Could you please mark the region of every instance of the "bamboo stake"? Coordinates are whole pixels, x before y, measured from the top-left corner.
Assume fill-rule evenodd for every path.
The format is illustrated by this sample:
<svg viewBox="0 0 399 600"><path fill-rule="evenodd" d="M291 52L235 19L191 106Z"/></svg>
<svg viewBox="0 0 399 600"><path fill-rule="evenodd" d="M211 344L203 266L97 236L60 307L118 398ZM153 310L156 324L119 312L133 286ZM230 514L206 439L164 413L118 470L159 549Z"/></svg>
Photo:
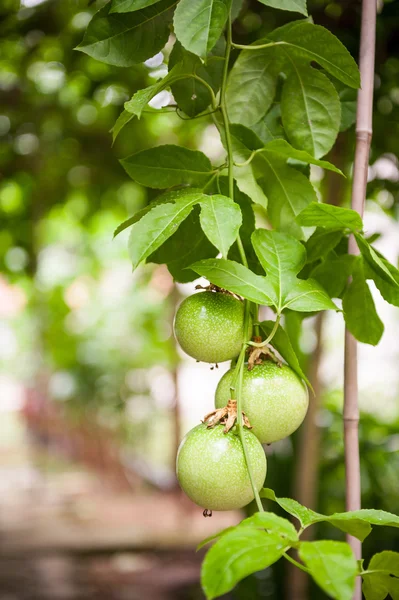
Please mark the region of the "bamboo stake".
<svg viewBox="0 0 399 600"><path fill-rule="evenodd" d="M363 0L362 7L360 42L360 57L359 61L362 86L358 93L357 106L356 133L356 143L352 191L352 208L363 216L366 193L368 165L372 133L372 123L375 47L376 13L376 0ZM357 342L347 329L345 335L344 397L344 432L346 483L346 510L350 511L360 509L361 499L360 463L358 436L359 411L358 402L357 359ZM348 542L354 551L357 559L361 558L361 542L352 536L347 536ZM349 253L357 255L359 251L352 235L349 241ZM361 600L361 581L358 577L354 600Z"/></svg>

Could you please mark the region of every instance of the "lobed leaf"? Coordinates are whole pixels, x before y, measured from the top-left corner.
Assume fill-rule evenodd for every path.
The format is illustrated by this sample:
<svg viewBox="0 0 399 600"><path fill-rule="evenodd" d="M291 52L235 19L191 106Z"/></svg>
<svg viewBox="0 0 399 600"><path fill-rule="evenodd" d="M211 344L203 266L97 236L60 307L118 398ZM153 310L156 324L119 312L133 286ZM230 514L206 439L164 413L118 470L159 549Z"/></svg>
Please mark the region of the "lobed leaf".
<svg viewBox="0 0 399 600"><path fill-rule="evenodd" d="M172 19L173 7L177 4L177 0L161 0L155 4L128 14L111 13L111 3L108 3L94 15L88 26L83 39L76 49L83 52L96 59L109 64L121 67L128 67L142 62L152 57L163 48L169 38L169 25Z"/></svg>
<svg viewBox="0 0 399 600"><path fill-rule="evenodd" d="M136 153L120 161L125 170L132 179L145 186L152 188L167 188L181 184L204 185L212 175L212 166L206 155L201 152L173 145L163 145Z"/></svg>
<svg viewBox="0 0 399 600"><path fill-rule="evenodd" d="M349 229L354 232L362 230L363 226L362 220L359 214L354 210L335 206L328 204L315 202L310 204L298 215L296 219L299 224L306 226L317 226L333 230Z"/></svg>
<svg viewBox="0 0 399 600"><path fill-rule="evenodd" d="M348 543L344 542L325 540L320 541L308 542L301 542L299 548L299 555L302 560L309 570L311 575L318 585L331 597L337 600L352 600L355 586L356 575L358 574L358 568L356 559L352 550Z"/></svg>
<svg viewBox="0 0 399 600"><path fill-rule="evenodd" d="M239 527L221 537L206 555L202 565L201 578L201 584L208 600L216 598L228 592L242 579L250 574L268 567L279 559L287 548L287 543L278 535L246 527Z"/></svg>
<svg viewBox="0 0 399 600"><path fill-rule="evenodd" d="M201 57L205 58L215 45L221 35L227 20L231 4L231 0L180 0L174 16L174 29L176 36L179 41L188 51Z"/></svg>

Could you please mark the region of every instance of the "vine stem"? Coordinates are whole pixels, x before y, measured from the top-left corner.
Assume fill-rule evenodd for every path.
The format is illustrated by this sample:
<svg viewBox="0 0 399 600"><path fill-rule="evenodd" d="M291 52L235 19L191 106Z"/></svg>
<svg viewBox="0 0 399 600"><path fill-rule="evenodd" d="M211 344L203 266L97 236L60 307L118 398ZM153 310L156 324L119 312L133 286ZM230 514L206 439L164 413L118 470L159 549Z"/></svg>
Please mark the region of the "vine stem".
<svg viewBox="0 0 399 600"><path fill-rule="evenodd" d="M248 345L255 347L264 347L268 345L276 334L280 322L281 316L281 314L277 314L276 320L275 322L272 330L268 337L264 341L259 343L253 342L252 341L248 342Z"/></svg>
<svg viewBox="0 0 399 600"><path fill-rule="evenodd" d="M352 208L363 216L366 193L368 165L372 133L372 122L376 21L376 0L362 0L362 7L360 41L360 71L362 87L358 90L356 129L356 142L352 190ZM344 409L343 413L346 483L346 511L360 510L361 504L361 491L359 441L358 431L359 419L357 366L357 342L346 328L345 335L344 391ZM353 550L357 560L361 560L361 542L352 536L346 537ZM357 255L359 251L353 236L349 238L349 253ZM361 600L361 579L357 578L354 600Z"/></svg>

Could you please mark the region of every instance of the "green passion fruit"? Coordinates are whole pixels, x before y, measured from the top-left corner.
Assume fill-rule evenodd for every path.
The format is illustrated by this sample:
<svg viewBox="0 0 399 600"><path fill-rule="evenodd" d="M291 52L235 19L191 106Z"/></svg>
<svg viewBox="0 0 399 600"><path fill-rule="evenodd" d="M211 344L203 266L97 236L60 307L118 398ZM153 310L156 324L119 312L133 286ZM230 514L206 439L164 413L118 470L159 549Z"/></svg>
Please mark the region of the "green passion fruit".
<svg viewBox="0 0 399 600"><path fill-rule="evenodd" d="M206 509L223 511L242 508L251 502L254 498L253 492L246 465L244 454L239 436L235 432L224 433L221 424L209 429L205 424L200 424L191 430L182 441L178 450L176 467L178 480L181 487L190 499L198 505ZM256 486L259 491L263 486L267 470L265 453L258 439L248 430L244 429L244 435Z"/></svg>
<svg viewBox="0 0 399 600"><path fill-rule="evenodd" d="M217 363L233 359L239 354L244 338L244 303L235 297L226 293L205 291L190 296L183 301L177 311L174 326L175 336L181 347L186 353L197 360L212 363ZM252 324L251 320L247 334L247 339L251 338Z"/></svg>
<svg viewBox="0 0 399 600"><path fill-rule="evenodd" d="M252 431L262 443L271 443L286 437L294 432L301 424L305 418L308 407L308 393L306 387L290 367L285 365L279 366L272 361L266 360L262 364L254 366L252 370L244 369L242 391L242 407L252 426ZM220 380L215 393L215 405L217 409L226 406L230 397L230 387L234 371L230 369Z"/></svg>

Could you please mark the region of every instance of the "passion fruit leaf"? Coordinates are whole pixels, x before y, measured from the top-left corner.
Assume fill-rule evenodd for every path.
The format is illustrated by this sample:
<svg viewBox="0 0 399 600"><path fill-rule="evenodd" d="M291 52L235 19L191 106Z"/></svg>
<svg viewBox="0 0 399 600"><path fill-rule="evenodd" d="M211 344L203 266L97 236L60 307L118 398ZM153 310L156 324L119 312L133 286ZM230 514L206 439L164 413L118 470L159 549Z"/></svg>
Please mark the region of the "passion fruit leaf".
<svg viewBox="0 0 399 600"><path fill-rule="evenodd" d="M137 222L133 224L128 244L130 256L134 269L153 252L158 248L172 235L176 232L179 226L190 213L194 205L202 200L206 197L199 191L193 191L188 188L171 194L176 199L174 203L163 203L153 208Z"/></svg>
<svg viewBox="0 0 399 600"><path fill-rule="evenodd" d="M121 131L134 117L134 115L125 110L123 110L118 117L114 125L110 131L112 134L112 142L114 143L117 137Z"/></svg>
<svg viewBox="0 0 399 600"><path fill-rule="evenodd" d="M287 24L277 29L268 35L268 40L281 42L289 63L296 62L304 62L308 63L315 61L329 73L350 87L360 88L360 74L356 63L344 45L328 29L304 20Z"/></svg>
<svg viewBox="0 0 399 600"><path fill-rule="evenodd" d="M344 317L347 328L358 341L372 345L377 345L381 338L384 330L384 326L377 313L374 301L365 277L363 262L359 256L353 267L352 274L352 279L343 297L343 305Z"/></svg>
<svg viewBox="0 0 399 600"><path fill-rule="evenodd" d="M370 264L365 263L365 275L366 279L372 279L383 297L386 301L395 306L399 306L399 290L397 286L393 286L390 281L390 284L384 279L374 270ZM389 271L398 285L399 283L399 270L393 265L378 252L374 250L380 260Z"/></svg>
<svg viewBox="0 0 399 600"><path fill-rule="evenodd" d="M254 131L264 144L275 139L285 139L285 134L281 122L281 110L280 103L275 103L266 115L261 120L251 127L251 130Z"/></svg>
<svg viewBox="0 0 399 600"><path fill-rule="evenodd" d="M356 559L352 550L348 543L344 542L325 540L320 541L308 542L300 542L298 553L300 557L309 570L311 575L318 585L326 592L328 596L337 600L350 600L353 598L356 576L358 573L358 567Z"/></svg>
<svg viewBox="0 0 399 600"><path fill-rule="evenodd" d="M169 271L176 282L185 283L198 279L198 275L193 271L188 268L194 261L215 257L218 251L210 242L201 229L199 216L200 210L200 206L195 206L190 215L181 223L177 231L153 253L147 257L146 261L161 264L166 264Z"/></svg>
<svg viewBox="0 0 399 600"><path fill-rule="evenodd" d="M259 170L262 174L261 178L257 180L268 199L268 215L274 227L301 239L305 239L305 233L295 220L296 216L313 201L317 201L316 193L308 178L294 168L286 164L286 160L270 153L262 153L261 157L257 155L253 161L255 169L259 164Z"/></svg>
<svg viewBox="0 0 399 600"><path fill-rule="evenodd" d="M279 314L287 307L302 312L309 312L337 308L319 284L314 280L299 280L296 276L306 262L306 252L302 244L292 237L282 233L261 229L257 229L252 236L252 242L256 253L267 275L267 281L274 291L274 296L277 300L275 307Z"/></svg>
<svg viewBox="0 0 399 600"><path fill-rule="evenodd" d="M281 325L279 325L271 343L272 345L291 368L301 379L305 380L309 387L312 387L308 379L302 369L288 335ZM274 327L275 323L274 321L264 321L260 323L260 327L265 337L269 335Z"/></svg>
<svg viewBox="0 0 399 600"><path fill-rule="evenodd" d="M194 2L191 0L181 0L175 12L174 19L174 28L175 34L180 43L190 52L199 56L205 58L215 45L221 35L228 16L231 4L231 0L197 0Z"/></svg>
<svg viewBox="0 0 399 600"><path fill-rule="evenodd" d="M387 261L384 262L373 248L365 239L361 234L355 234L355 238L360 251L364 259L368 264L379 276L381 278L396 288L399 288L399 283L395 278L386 264Z"/></svg>
<svg viewBox="0 0 399 600"><path fill-rule="evenodd" d="M310 227L315 226L333 230L339 230L348 229L354 232L359 231L363 229L363 223L359 214L355 210L335 206L323 203L311 202L296 218L297 222L302 225Z"/></svg>
<svg viewBox="0 0 399 600"><path fill-rule="evenodd" d="M157 3L161 0L111 0L111 6L110 13L126 13L136 11L140 9L145 8Z"/></svg>
<svg viewBox="0 0 399 600"><path fill-rule="evenodd" d="M147 206L143 208L138 211L131 217L123 222L118 226L114 232L114 237L138 221L149 212L156 206L160 204L168 203L177 201L184 198L188 195L195 194L202 194L201 190L197 190L193 188L186 188L188 189L167 192L158 197Z"/></svg>
<svg viewBox="0 0 399 600"><path fill-rule="evenodd" d="M142 62L152 57L163 48L169 38L169 26L172 19L173 7L177 4L177 0L162 0L156 4L128 14L121 15L111 13L111 3L108 3L94 15L87 28L83 40L76 48L94 58L105 63L121 67L128 67Z"/></svg>
<svg viewBox="0 0 399 600"><path fill-rule="evenodd" d="M342 171L329 162L317 159L308 152L304 150L299 150L295 148L283 139L276 139L267 143L262 150L261 155L264 153L271 153L288 159L291 158L308 164L312 164L328 170L333 171L341 175L343 175Z"/></svg>
<svg viewBox="0 0 399 600"><path fill-rule="evenodd" d="M317 158L325 155L332 147L338 134L341 121L341 107L338 94L334 86L326 75L315 69L295 63L284 85L281 98L281 113L283 126L287 136L294 145L304 150Z"/></svg>
<svg viewBox="0 0 399 600"><path fill-rule="evenodd" d="M229 527L221 531L210 536L204 540L197 546L197 551L210 542L227 534L234 530L247 527L253 528L270 530L271 533L280 535L283 537L288 539L291 543L295 543L299 540L298 533L292 523L286 519L278 516L270 512L258 512L244 520L236 526Z"/></svg>
<svg viewBox="0 0 399 600"><path fill-rule="evenodd" d="M352 272L356 259L354 255L342 255L342 256L327 258L311 272L312 278L316 279L327 292L331 298L340 298L342 295L348 282L348 279Z"/></svg>
<svg viewBox="0 0 399 600"><path fill-rule="evenodd" d="M237 60L234 64L229 75L226 90L227 109L230 121L234 124L240 123L249 127L256 124L261 118L265 116L273 101L276 91L277 80L281 64L280 54L274 49L270 48L263 51L254 51L248 50L241 52Z"/></svg>
<svg viewBox="0 0 399 600"><path fill-rule="evenodd" d="M339 230L326 230L321 227L317 227L311 237L306 241L305 245L307 256L307 263L312 263L325 256L338 245L343 235L343 232Z"/></svg>
<svg viewBox="0 0 399 600"><path fill-rule="evenodd" d="M227 258L228 251L237 238L238 233L242 222L242 216L240 208L232 199L222 195L211 195L201 206L201 214L200 219L201 227L211 243L221 252L223 258Z"/></svg>
<svg viewBox="0 0 399 600"><path fill-rule="evenodd" d="M399 590L399 579L393 578L387 573L378 571L376 572L362 575L363 581L362 590L363 594L367 600L384 600L388 595L390 593L393 599L396 600L398 597L395 592L394 586L397 586L397 594Z"/></svg>
<svg viewBox="0 0 399 600"><path fill-rule="evenodd" d="M306 16L308 15L306 4L306 0L259 0L262 4L278 9L289 11L298 12Z"/></svg>
<svg viewBox="0 0 399 600"><path fill-rule="evenodd" d="M174 145L163 145L136 153L120 161L128 174L132 179L145 186L152 188L167 188L181 184L204 185L212 175L212 166L207 156L201 152Z"/></svg>
<svg viewBox="0 0 399 600"><path fill-rule="evenodd" d="M275 305L277 300L272 287L265 277L256 275L246 267L234 261L222 259L206 259L193 264L189 267L201 276L205 277L211 282L218 286L226 289L256 303L268 306Z"/></svg>
<svg viewBox="0 0 399 600"><path fill-rule="evenodd" d="M206 64L197 56L189 52L176 40L169 58L169 69L180 63L184 64L186 69L190 74L198 76L209 84L215 93L219 90L221 82L223 69L225 48L225 39L221 37L207 58ZM175 100L179 108L185 112L188 116L193 117L206 110L211 103L211 97L209 89L200 81L192 77L176 79L171 85L171 89Z"/></svg>
<svg viewBox="0 0 399 600"><path fill-rule="evenodd" d="M201 578L201 584L208 600L216 598L230 591L240 580L257 571L264 569L277 561L290 546L278 535L246 527L238 528L221 537L206 555L202 565Z"/></svg>
<svg viewBox="0 0 399 600"><path fill-rule="evenodd" d="M287 498L277 498L274 491L269 488L263 488L260 493L261 498L265 498L276 502L287 512L298 519L302 527L306 527L323 519L323 515L305 507L295 500Z"/></svg>

